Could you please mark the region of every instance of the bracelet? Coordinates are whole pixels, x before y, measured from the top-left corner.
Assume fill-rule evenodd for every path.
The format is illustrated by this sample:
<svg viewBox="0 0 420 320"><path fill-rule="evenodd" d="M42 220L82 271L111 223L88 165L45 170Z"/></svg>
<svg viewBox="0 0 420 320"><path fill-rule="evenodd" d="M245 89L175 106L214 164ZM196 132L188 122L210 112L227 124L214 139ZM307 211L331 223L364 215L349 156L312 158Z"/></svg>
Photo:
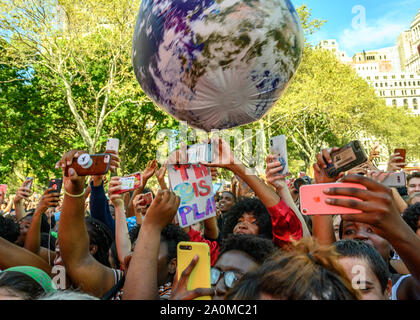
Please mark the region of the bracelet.
<svg viewBox="0 0 420 320"><path fill-rule="evenodd" d="M84 189L82 193L78 195L75 195L68 193L65 189L64 187L63 190L64 194L69 196L73 198L79 198L83 196L84 196L86 189L86 188Z"/></svg>

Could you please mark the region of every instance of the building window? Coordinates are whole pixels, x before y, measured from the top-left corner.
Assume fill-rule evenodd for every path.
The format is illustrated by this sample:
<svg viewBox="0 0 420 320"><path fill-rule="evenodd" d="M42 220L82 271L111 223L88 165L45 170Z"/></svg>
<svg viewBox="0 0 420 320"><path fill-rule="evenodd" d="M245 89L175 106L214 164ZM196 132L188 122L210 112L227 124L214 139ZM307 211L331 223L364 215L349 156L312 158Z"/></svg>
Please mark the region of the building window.
<svg viewBox="0 0 420 320"><path fill-rule="evenodd" d="M397 100L395 99L392 100L392 105L395 106L397 106Z"/></svg>
<svg viewBox="0 0 420 320"><path fill-rule="evenodd" d="M418 110L418 102L416 98L414 99L413 100L413 106L414 110Z"/></svg>
<svg viewBox="0 0 420 320"><path fill-rule="evenodd" d="M393 74L392 79L395 79L397 77L394 75Z"/></svg>
<svg viewBox="0 0 420 320"><path fill-rule="evenodd" d="M406 99L404 99L403 102L404 107L408 107L408 100Z"/></svg>

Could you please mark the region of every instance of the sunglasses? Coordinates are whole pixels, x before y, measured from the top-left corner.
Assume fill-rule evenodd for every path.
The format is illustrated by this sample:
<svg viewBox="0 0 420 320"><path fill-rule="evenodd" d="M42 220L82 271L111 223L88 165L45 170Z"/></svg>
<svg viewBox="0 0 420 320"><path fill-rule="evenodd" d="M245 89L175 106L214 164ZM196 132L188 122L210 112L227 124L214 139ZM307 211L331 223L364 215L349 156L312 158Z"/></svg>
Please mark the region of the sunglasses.
<svg viewBox="0 0 420 320"><path fill-rule="evenodd" d="M224 276L224 282L227 288L233 288L234 284L244 275L238 273L237 271L230 271L222 272L222 271L218 269L213 267L212 269L211 267L211 285L214 285L213 286L217 284L221 276Z"/></svg>

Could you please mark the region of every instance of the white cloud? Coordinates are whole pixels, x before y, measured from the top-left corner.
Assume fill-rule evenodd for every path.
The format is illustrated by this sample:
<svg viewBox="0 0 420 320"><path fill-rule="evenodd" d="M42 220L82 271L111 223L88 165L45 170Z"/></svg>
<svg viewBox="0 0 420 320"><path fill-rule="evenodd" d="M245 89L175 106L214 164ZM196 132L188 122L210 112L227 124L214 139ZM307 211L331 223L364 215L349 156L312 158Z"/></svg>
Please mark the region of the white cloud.
<svg viewBox="0 0 420 320"><path fill-rule="evenodd" d="M346 51L351 55L357 52L360 52L364 50L372 50L395 45L395 44L400 33L408 28L407 19L402 20L401 18L397 20L393 17L383 17L373 21L367 21L364 25L345 29L340 34L338 40L341 49Z"/></svg>

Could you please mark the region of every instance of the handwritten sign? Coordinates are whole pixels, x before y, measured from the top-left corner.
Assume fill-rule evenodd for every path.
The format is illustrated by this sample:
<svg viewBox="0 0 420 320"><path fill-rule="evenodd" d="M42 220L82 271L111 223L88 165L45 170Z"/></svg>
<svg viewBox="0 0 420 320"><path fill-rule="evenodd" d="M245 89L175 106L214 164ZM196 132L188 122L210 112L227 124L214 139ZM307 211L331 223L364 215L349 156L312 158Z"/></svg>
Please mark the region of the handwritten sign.
<svg viewBox="0 0 420 320"><path fill-rule="evenodd" d="M216 210L210 169L200 164L185 164L183 165L168 165L168 175L172 191L182 199L178 210L177 219L181 227L187 227L196 223L210 218L216 216Z"/></svg>

